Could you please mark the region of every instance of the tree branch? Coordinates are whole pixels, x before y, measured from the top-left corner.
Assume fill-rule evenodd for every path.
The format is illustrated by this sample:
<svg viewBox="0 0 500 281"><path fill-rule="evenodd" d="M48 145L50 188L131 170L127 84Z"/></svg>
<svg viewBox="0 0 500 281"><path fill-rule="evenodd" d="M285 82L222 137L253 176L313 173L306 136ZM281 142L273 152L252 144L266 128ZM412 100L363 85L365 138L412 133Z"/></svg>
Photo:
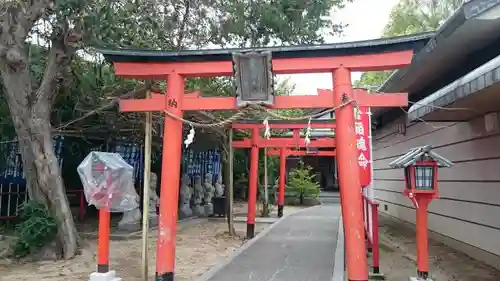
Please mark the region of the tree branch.
<svg viewBox="0 0 500 281"><path fill-rule="evenodd" d="M182 21L180 24L179 31L177 41L177 50L179 51L183 48L185 33L186 33L185 30L189 16L190 12L190 7L191 1L189 0L185 1L184 2L185 7Z"/></svg>
<svg viewBox="0 0 500 281"><path fill-rule="evenodd" d="M51 46L43 78L36 93L36 100L48 100L51 106L55 100L57 91L56 90L62 77L61 75L61 71L70 64L72 56L74 55L77 49L77 45L81 42L83 35L79 24L70 29L67 21L63 19L59 19L57 24L53 28L51 38Z"/></svg>
<svg viewBox="0 0 500 281"><path fill-rule="evenodd" d="M54 12L55 4L55 0L31 0L29 6L25 7L24 20L25 18L24 24L24 28L29 31L38 20Z"/></svg>
<svg viewBox="0 0 500 281"><path fill-rule="evenodd" d="M105 110L109 109L113 107L118 103L120 99L123 99L136 96L140 93L142 93L146 91L147 90L147 86L142 85L137 87L133 90L126 93L115 98L107 104L93 110L87 113L80 117L70 121L56 128L58 129L55 130L59 130L67 127L82 120L94 115Z"/></svg>

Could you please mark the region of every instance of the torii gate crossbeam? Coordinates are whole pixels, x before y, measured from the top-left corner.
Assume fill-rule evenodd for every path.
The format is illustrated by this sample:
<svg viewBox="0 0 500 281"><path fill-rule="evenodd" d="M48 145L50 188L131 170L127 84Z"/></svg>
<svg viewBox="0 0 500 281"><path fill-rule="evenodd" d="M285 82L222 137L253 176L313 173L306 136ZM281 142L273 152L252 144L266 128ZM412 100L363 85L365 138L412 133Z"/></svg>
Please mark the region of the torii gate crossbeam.
<svg viewBox="0 0 500 281"><path fill-rule="evenodd" d="M247 226L247 238L252 239L255 233L255 218L256 212L255 208L257 199L258 171L258 162L259 148L335 148L335 138L323 138L312 140L307 144L304 138L300 138L300 129L307 128L327 128L332 129L336 127L333 119L328 120L311 120L311 122L298 122L292 123L278 122L275 120L269 120L267 125L270 129L273 128L287 129L292 128L292 137L261 138L259 134L260 129L266 128L263 123L235 123L231 125L233 129L251 129L251 137L240 140L232 141L232 148L246 148L250 149L250 167L249 176ZM278 216L282 217L284 208L285 166L285 158L284 154L280 154L280 176L278 206Z"/></svg>
<svg viewBox="0 0 500 281"><path fill-rule="evenodd" d="M163 163L161 177L161 191L157 246L156 281L174 281L175 250L181 150L182 142L182 112L189 110L215 110L238 109L235 97L213 98L184 95L184 78L189 77L202 77L231 76L234 70L231 54L251 51L258 52L266 51L272 53L272 70L274 74L311 73L332 73L334 89L320 92L315 96L291 96L275 97L273 108L336 108L336 142L341 188L342 210L346 241L347 276L350 281L368 281L368 270L365 241L363 235L363 215L361 207L362 198L360 190L359 171L355 161L356 155L354 121L354 100L359 106L378 107L399 107L408 105L407 94L371 95L364 91L351 89L351 71L374 71L391 70L408 66L413 56L413 51L424 38L416 37L411 39L386 39L382 41L351 43L347 45L318 46L248 49L237 50L169 52L126 50L98 50L108 60L113 62L116 75L123 77L167 80L167 90L163 100L156 98L149 100L128 100L119 102L121 111L128 112L168 111L172 117L165 117L164 128Z"/></svg>

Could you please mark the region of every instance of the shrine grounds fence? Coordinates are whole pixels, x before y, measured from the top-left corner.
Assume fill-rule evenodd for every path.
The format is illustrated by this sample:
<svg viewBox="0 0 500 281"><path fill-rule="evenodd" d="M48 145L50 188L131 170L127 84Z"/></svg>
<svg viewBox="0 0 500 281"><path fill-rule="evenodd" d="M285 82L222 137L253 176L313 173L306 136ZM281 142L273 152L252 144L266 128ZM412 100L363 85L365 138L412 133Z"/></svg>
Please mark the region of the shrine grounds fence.
<svg viewBox="0 0 500 281"><path fill-rule="evenodd" d="M108 142L104 140L93 140L74 137L54 136L54 150L56 154L66 188L66 192L72 211L79 219L83 219L87 211L87 204L76 168L90 151L106 151L119 153L134 169L135 185L139 195L142 196L143 168L144 162L142 145L122 139L112 142ZM16 140L0 143L0 159L6 159L0 162L0 221L12 220L18 217L19 207L30 198L26 186L26 178L23 170L22 159ZM197 175L204 175L210 171L213 176L214 184L221 170L221 152L217 149L208 149L204 151L195 151L191 149L183 149L182 173L188 173L193 181ZM153 172L160 169L155 167L161 166L161 156L157 151L153 151L152 160ZM161 180L159 173L158 174L159 183Z"/></svg>

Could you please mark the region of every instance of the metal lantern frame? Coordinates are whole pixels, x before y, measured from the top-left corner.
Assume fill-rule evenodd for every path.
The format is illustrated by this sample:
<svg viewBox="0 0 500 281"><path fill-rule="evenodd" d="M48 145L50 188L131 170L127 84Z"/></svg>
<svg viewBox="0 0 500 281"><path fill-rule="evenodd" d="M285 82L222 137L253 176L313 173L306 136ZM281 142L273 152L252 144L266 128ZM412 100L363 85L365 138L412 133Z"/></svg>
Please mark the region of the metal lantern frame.
<svg viewBox="0 0 500 281"><path fill-rule="evenodd" d="M434 197L438 197L438 168L443 167L450 167L454 164L449 160L432 151L432 146L428 145L427 146L419 147L412 149L408 152L390 163L388 164L392 168L404 168L405 187L404 194L407 196L412 196L417 194L424 195L430 195Z"/></svg>

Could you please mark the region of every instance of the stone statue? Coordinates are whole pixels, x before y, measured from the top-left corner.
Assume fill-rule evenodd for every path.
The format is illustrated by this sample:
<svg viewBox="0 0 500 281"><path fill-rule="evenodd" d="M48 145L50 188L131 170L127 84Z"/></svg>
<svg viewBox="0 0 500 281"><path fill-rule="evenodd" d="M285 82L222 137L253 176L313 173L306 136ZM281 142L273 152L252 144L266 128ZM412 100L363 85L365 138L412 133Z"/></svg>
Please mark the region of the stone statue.
<svg viewBox="0 0 500 281"><path fill-rule="evenodd" d="M190 202L192 194L191 187L189 186L190 178L188 174L184 174L182 178L181 186L180 191L180 215L181 219L183 219L192 216L193 212L190 206Z"/></svg>
<svg viewBox="0 0 500 281"><path fill-rule="evenodd" d="M225 187L223 183L222 182L222 173L219 173L218 178L215 184L215 197L218 198L223 197L224 195L224 187Z"/></svg>
<svg viewBox="0 0 500 281"><path fill-rule="evenodd" d="M118 223L118 229L122 231L139 231L142 227L142 213L139 207L137 208L123 213L122 219ZM149 202L148 206L149 208L148 215L150 222L150 226L156 226L158 223L158 216L156 210L159 203L159 199L158 195L156 191L157 183L157 177L155 173L150 173L149 198Z"/></svg>
<svg viewBox="0 0 500 281"><path fill-rule="evenodd" d="M123 214L122 218L118 223L118 227L117 225L118 230L126 232L130 232L137 231L141 229L141 223L142 213L139 207L129 211L123 212Z"/></svg>
<svg viewBox="0 0 500 281"><path fill-rule="evenodd" d="M194 203L193 212L195 216L205 216L204 208L202 204L203 204L204 189L201 180L201 178L198 174L195 178L194 195Z"/></svg>
<svg viewBox="0 0 500 281"><path fill-rule="evenodd" d="M150 226L155 226L158 224L158 220L157 207L159 205L160 199L157 193L157 175L154 173L150 173L149 197L149 204L148 215Z"/></svg>
<svg viewBox="0 0 500 281"><path fill-rule="evenodd" d="M137 231L141 229L141 220L142 214L140 208L137 208L132 210L124 212L123 213L122 219L118 222L118 229L124 231Z"/></svg>
<svg viewBox="0 0 500 281"><path fill-rule="evenodd" d="M213 214L213 208L212 197L213 199L215 189L212 183L213 176L212 173L208 173L205 175L204 188L204 201L205 215L208 216L212 216Z"/></svg>

